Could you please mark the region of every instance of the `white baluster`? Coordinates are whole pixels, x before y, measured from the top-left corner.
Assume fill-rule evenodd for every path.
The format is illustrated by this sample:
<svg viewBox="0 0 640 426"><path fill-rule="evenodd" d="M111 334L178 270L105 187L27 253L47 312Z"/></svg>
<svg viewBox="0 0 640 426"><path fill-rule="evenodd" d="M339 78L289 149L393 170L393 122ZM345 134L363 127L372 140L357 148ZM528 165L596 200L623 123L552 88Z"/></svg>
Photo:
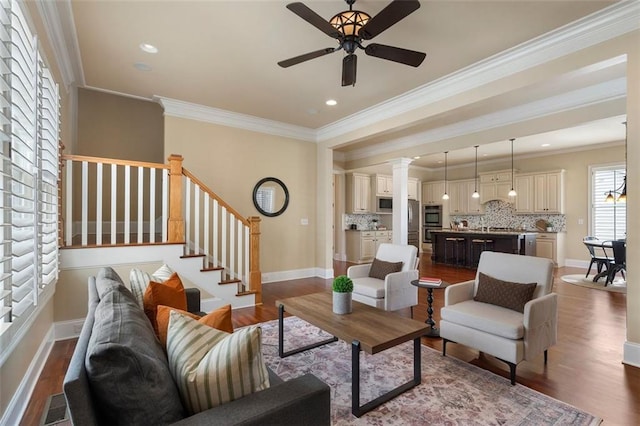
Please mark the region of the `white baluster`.
<svg viewBox="0 0 640 426"><path fill-rule="evenodd" d="M168 239L168 201L169 197L168 182L168 170L163 168L162 173L162 242L166 242Z"/></svg>
<svg viewBox="0 0 640 426"><path fill-rule="evenodd" d="M125 164L124 198L124 244L130 244L130 194L131 190L130 185L130 166Z"/></svg>
<svg viewBox="0 0 640 426"><path fill-rule="evenodd" d="M151 167L150 171L149 192L150 197L149 206L149 241L154 244L155 241L155 206L156 184L156 169Z"/></svg>
<svg viewBox="0 0 640 426"><path fill-rule="evenodd" d="M194 253L199 254L200 252L200 247L199 243L200 235L200 207L199 209L200 201L200 189L199 185L194 185Z"/></svg>
<svg viewBox="0 0 640 426"><path fill-rule="evenodd" d="M72 160L66 160L66 190L65 195L66 201L65 212L66 216L65 223L65 238L67 247L72 245L73 231L73 213L72 209L73 181L73 171L72 173L73 164Z"/></svg>
<svg viewBox="0 0 640 426"><path fill-rule="evenodd" d="M96 220L95 229L96 245L102 245L102 201L103 193L102 189L103 183L103 163L97 163L96 166Z"/></svg>
<svg viewBox="0 0 640 426"><path fill-rule="evenodd" d="M185 182L186 180L185 187L186 185L185 196L185 239L187 250L189 250L190 230L190 221L191 201L190 203L191 195L191 182L189 178L185 178Z"/></svg>
<svg viewBox="0 0 640 426"><path fill-rule="evenodd" d="M220 239L218 238L219 232L219 206L218 201L214 199L213 202L213 225L212 223L213 233L213 266L215 267L219 266L219 259L218 255L219 253Z"/></svg>
<svg viewBox="0 0 640 426"><path fill-rule="evenodd" d="M250 264L249 241L250 241L249 234L249 228L245 226L244 229L245 229L244 236L245 247L244 266L245 274L244 281L248 289L250 288L249 283L249 270Z"/></svg>
<svg viewBox="0 0 640 426"><path fill-rule="evenodd" d="M210 203L211 199L209 195L205 193L203 201L204 205L204 210L203 214L204 216L203 220L204 228L204 249L205 261L208 266L209 260L210 248L209 244L210 244L209 234L210 230L209 217L209 213Z"/></svg>
<svg viewBox="0 0 640 426"><path fill-rule="evenodd" d="M226 208L222 207L221 210L221 233L222 231L221 240L221 266L224 268L228 268L227 259L227 212Z"/></svg>
<svg viewBox="0 0 640 426"><path fill-rule="evenodd" d="M86 246L88 242L87 240L88 228L88 164L85 160L82 163L82 190L81 223L81 245Z"/></svg>
<svg viewBox="0 0 640 426"><path fill-rule="evenodd" d="M111 230L111 244L113 245L117 243L116 237L117 219L117 165L112 163L111 168Z"/></svg>
<svg viewBox="0 0 640 426"><path fill-rule="evenodd" d="M235 278L235 235L235 217L230 213L229 226L229 275L231 279Z"/></svg>
<svg viewBox="0 0 640 426"><path fill-rule="evenodd" d="M143 227L144 223L143 218L144 209L143 202L144 184L144 168L140 166L138 168L138 204L137 208L138 212L137 221L137 242L142 244L143 240Z"/></svg>

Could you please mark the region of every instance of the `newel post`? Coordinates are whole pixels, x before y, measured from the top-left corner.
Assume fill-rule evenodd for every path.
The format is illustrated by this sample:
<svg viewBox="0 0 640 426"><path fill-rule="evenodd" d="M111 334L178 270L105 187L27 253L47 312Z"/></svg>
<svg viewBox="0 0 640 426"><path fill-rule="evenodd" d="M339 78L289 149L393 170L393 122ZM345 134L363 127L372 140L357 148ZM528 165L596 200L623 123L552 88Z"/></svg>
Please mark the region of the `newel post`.
<svg viewBox="0 0 640 426"><path fill-rule="evenodd" d="M260 227L261 217L253 216L248 218L250 226L250 249L249 272L249 289L256 292L255 297L255 304L262 304L262 293L260 263Z"/></svg>
<svg viewBox="0 0 640 426"><path fill-rule="evenodd" d="M185 224L184 219L182 216L182 168L183 158L181 155L171 154L168 159L170 167L169 174L170 174L169 189L170 193L169 204L168 235L168 242L185 242L185 234L184 236Z"/></svg>

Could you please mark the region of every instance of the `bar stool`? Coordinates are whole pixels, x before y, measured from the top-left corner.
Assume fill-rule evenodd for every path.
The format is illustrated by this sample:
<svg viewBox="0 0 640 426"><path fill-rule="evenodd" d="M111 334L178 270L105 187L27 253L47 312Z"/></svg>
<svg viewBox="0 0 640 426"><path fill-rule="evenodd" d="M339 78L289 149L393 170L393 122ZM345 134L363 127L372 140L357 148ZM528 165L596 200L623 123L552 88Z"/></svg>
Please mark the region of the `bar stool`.
<svg viewBox="0 0 640 426"><path fill-rule="evenodd" d="M478 266L480 256L483 251L488 250L493 250L493 240L489 239L472 239L471 244L472 242L472 252L473 266L476 267Z"/></svg>
<svg viewBox="0 0 640 426"><path fill-rule="evenodd" d="M447 264L447 256L449 249L449 245L451 244L453 251L455 255L455 266L462 266L466 260L465 251L465 238L457 237L445 237L444 258L444 263ZM462 251L462 255L460 255L460 251Z"/></svg>

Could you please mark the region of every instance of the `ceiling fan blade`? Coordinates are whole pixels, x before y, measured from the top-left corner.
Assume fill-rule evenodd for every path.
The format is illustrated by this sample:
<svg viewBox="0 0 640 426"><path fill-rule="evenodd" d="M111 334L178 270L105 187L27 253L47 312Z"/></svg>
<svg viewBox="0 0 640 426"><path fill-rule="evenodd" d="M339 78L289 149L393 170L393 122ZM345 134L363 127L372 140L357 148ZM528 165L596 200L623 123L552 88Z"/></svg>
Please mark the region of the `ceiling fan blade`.
<svg viewBox="0 0 640 426"><path fill-rule="evenodd" d="M307 53L302 55L278 62L278 65L284 68L286 68L306 61L326 55L332 53L339 49L335 48L327 48L321 49L316 51Z"/></svg>
<svg viewBox="0 0 640 426"><path fill-rule="evenodd" d="M287 4L286 7L294 13L332 38L337 39L341 37L341 33L327 21L319 15L302 3L298 2Z"/></svg>
<svg viewBox="0 0 640 426"><path fill-rule="evenodd" d="M354 54L348 54L343 58L342 79L342 86L355 86L356 80L357 60L357 56Z"/></svg>
<svg viewBox="0 0 640 426"><path fill-rule="evenodd" d="M369 40L378 35L410 14L419 8L420 4L418 0L394 0L362 27L359 33L363 40Z"/></svg>
<svg viewBox="0 0 640 426"><path fill-rule="evenodd" d="M426 57L426 53L396 47L372 43L365 48L365 53L368 55L416 67L420 65Z"/></svg>

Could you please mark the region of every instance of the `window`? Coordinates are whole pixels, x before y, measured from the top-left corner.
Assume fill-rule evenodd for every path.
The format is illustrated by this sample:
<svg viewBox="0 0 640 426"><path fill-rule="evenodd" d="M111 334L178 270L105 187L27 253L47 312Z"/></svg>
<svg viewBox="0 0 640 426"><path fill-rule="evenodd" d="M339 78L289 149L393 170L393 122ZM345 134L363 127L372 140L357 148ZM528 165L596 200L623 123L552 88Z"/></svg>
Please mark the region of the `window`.
<svg viewBox="0 0 640 426"><path fill-rule="evenodd" d="M603 240L612 240L626 238L626 202L622 202L618 201L619 194L613 193L614 197L614 202L604 202L609 191L615 191L622 187L626 173L625 165L616 165L591 167L591 204L592 208L591 215L591 235Z"/></svg>
<svg viewBox="0 0 640 426"><path fill-rule="evenodd" d="M20 327L35 310L47 285L56 282L58 271L58 191L57 187L58 175L59 102L57 86L37 49L37 40L31 33L19 2L0 0L0 174L0 207L3 218L0 234L0 334L13 327L11 335L15 335ZM3 335L0 348L7 342Z"/></svg>

